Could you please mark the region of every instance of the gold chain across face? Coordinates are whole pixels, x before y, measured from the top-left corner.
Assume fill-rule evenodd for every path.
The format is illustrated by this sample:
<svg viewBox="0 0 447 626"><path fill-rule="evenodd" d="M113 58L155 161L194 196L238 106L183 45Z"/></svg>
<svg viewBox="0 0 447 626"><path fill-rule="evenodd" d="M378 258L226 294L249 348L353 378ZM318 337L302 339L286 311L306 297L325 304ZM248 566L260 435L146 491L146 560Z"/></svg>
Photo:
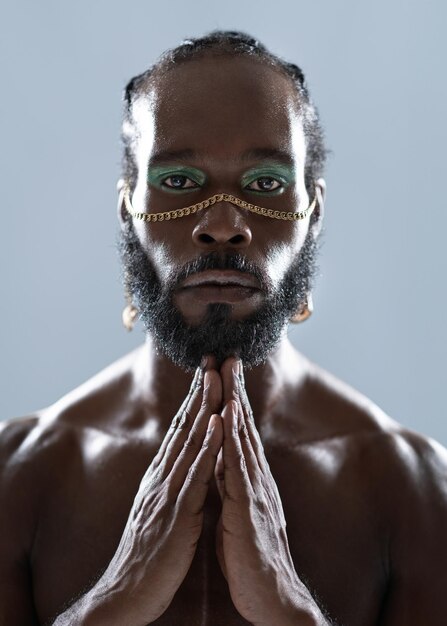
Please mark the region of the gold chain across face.
<svg viewBox="0 0 447 626"><path fill-rule="evenodd" d="M164 221L188 216L222 201L229 202L234 205L262 216L275 219L290 221L294 221L304 219L312 213L316 205L317 199L316 196L313 201L304 211L294 212L287 212L269 209L254 205L229 194L222 193L216 194L207 199L192 205L179 209L156 213L143 213L134 211L130 198L130 191L129 187L126 183L123 190L125 207L129 214L138 219L149 222Z"/></svg>

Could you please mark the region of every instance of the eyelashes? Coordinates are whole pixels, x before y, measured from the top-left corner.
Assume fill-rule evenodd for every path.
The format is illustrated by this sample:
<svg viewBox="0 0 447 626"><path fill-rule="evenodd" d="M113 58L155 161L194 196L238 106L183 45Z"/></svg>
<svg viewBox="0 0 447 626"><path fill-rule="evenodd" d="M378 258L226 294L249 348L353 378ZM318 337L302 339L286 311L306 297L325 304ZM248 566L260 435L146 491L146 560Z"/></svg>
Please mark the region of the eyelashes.
<svg viewBox="0 0 447 626"><path fill-rule="evenodd" d="M272 194L276 195L283 192L287 188L289 184L286 180L282 179L282 180L278 177L264 175L259 177L255 179L250 183L245 185L243 188L249 191L260 194Z"/></svg>
<svg viewBox="0 0 447 626"><path fill-rule="evenodd" d="M177 190L184 190L195 189L200 187L200 185L185 175L174 174L161 181L161 186L167 187L168 189Z"/></svg>
<svg viewBox="0 0 447 626"><path fill-rule="evenodd" d="M284 165L277 165L272 168L266 167L253 169L245 173L242 177L240 183L243 190L259 195L277 195L284 192L287 188L294 180L294 176L292 167ZM149 170L148 177L148 182L155 187L171 193L187 193L203 187L206 182L206 175L202 171L195 168L180 168L154 167Z"/></svg>
<svg viewBox="0 0 447 626"><path fill-rule="evenodd" d="M201 171L195 168L183 167L171 167L155 166L149 169L148 176L148 182L155 187L172 193L189 192L201 187L206 183L206 175Z"/></svg>
<svg viewBox="0 0 447 626"><path fill-rule="evenodd" d="M263 176L256 179L251 183L245 186L244 189L258 193L269 193L281 191L285 188L284 183L273 177ZM161 181L161 187L164 187L170 190L185 191L193 190L202 187L198 183L183 175L172 175Z"/></svg>

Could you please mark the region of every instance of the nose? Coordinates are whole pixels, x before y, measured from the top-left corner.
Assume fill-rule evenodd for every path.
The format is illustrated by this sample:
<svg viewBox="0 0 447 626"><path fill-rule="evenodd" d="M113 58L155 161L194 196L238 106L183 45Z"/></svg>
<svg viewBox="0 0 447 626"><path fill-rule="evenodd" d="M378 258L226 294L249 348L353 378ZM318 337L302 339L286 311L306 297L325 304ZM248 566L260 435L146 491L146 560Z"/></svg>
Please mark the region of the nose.
<svg viewBox="0 0 447 626"><path fill-rule="evenodd" d="M240 249L248 247L252 239L252 234L248 225L238 209L228 202L219 202L203 212L200 220L193 230L192 235L193 242L198 248L210 250L214 248L226 246Z"/></svg>

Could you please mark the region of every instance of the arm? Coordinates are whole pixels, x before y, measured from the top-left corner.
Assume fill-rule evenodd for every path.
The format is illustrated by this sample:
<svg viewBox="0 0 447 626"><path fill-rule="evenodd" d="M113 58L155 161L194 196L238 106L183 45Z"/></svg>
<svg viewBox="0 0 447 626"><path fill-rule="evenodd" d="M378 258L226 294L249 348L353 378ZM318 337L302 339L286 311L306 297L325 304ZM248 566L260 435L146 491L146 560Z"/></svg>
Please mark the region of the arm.
<svg viewBox="0 0 447 626"><path fill-rule="evenodd" d="M202 527L204 502L222 439L221 423L211 416L221 407L221 382L218 372L198 370L189 395L186 399L141 482L118 547L107 569L95 585L66 611L55 619L54 626L67 626L75 624L86 626L143 626L158 619L167 608L190 567Z"/></svg>
<svg viewBox="0 0 447 626"><path fill-rule="evenodd" d="M290 553L286 530L286 523L279 493L265 456L263 446L255 425L243 382L242 370L235 361L227 360L222 367L222 376L224 392L224 408L222 416L224 434L222 455L216 466L216 479L223 502L222 515L219 523L217 552L223 572L227 580L234 605L242 616L255 626L329 626L329 621L325 617L296 571Z"/></svg>
<svg viewBox="0 0 447 626"><path fill-rule="evenodd" d="M92 588L54 620L57 626L80 624L84 626L140 626L155 621L167 608L189 569L202 528L203 506L222 439L221 423L211 416L221 408L221 380L218 372L198 370L188 395L166 434L158 452L142 479L117 550L105 572ZM45 446L36 445L35 422L27 429L22 427L19 434L13 427L5 428L0 441L0 626L18 626L38 624L38 616L33 604L32 579L26 556L31 552L39 502L39 490L45 481L37 476L41 473L41 457L45 455ZM41 430L37 424L36 432Z"/></svg>
<svg viewBox="0 0 447 626"><path fill-rule="evenodd" d="M0 558L2 562L0 573L0 624L3 626L21 626L25 624L28 626L38 626L38 621L34 606L28 564L26 558L17 553L5 554L2 545Z"/></svg>
<svg viewBox="0 0 447 626"><path fill-rule="evenodd" d="M33 417L0 423L0 626L38 625L38 621L34 606L28 557L33 535L33 530L36 517L36 503L33 497L29 498L24 497L24 492L33 493L34 484L27 472L18 459L20 446L27 436L31 433L37 422Z"/></svg>
<svg viewBox="0 0 447 626"><path fill-rule="evenodd" d="M393 482L390 495L394 500L392 530L390 541L390 582L379 622L380 626L418 626L425 624L432 626L442 626L446 623L447 609L447 450L435 442L411 433L394 437L396 466L395 471L400 483Z"/></svg>

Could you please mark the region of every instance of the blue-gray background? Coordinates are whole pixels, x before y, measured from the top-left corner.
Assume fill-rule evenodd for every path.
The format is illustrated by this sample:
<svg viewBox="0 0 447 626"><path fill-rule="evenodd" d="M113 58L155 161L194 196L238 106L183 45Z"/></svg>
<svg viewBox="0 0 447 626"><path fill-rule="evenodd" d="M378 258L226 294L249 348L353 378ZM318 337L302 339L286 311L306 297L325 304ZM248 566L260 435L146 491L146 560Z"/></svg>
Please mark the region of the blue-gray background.
<svg viewBox="0 0 447 626"><path fill-rule="evenodd" d="M0 108L2 198L0 244L1 317L0 330L0 417L5 418L26 414L47 405L144 340L141 327L128 336L120 322L123 301L114 246L117 225L115 184L120 162L119 133L122 89L129 77L146 69L166 47L176 45L184 36L197 35L214 28L246 29L278 53L303 66L326 128L329 147L333 150L327 173L328 188L325 241L313 318L290 332L294 344L307 355L375 400L385 411L404 424L447 444L445 413L446 369L445 282L447 217L444 197L447 94L445 77L446 41L446 8L441 1L382 0L372 3L352 1L227 0L223 2L171 0L167 2L92 0L41 2L18 0L4 4L0 17L1 91Z"/></svg>

